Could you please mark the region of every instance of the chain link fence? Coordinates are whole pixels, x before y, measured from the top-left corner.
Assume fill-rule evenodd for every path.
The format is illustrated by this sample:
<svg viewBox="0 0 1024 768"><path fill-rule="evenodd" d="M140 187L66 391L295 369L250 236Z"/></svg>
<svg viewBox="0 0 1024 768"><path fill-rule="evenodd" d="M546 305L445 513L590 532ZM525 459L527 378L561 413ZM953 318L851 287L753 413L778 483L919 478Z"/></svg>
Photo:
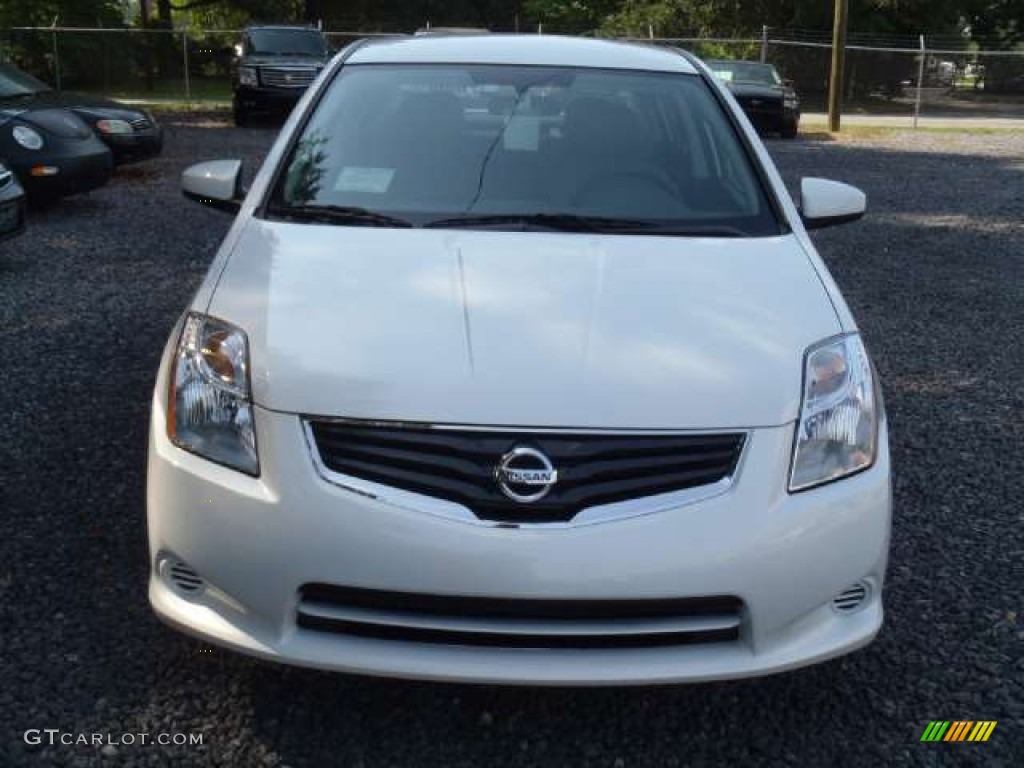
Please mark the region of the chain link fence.
<svg viewBox="0 0 1024 768"><path fill-rule="evenodd" d="M938 40L930 44L926 36L919 36L916 46L847 44L845 58L843 99L845 113L875 115L939 118L996 117L1024 120L1024 50L972 50L965 47L945 47L950 42ZM767 35L764 40L765 58L775 64L784 77L792 81L802 100L806 111L825 111L832 49L829 43Z"/></svg>
<svg viewBox="0 0 1024 768"><path fill-rule="evenodd" d="M0 31L0 57L58 89L100 92L117 98L153 102L222 103L231 99L231 67L241 30L60 28L16 27ZM844 97L845 112L907 117L911 121L917 113L925 117L993 116L1024 119L1024 50L970 50L964 41L903 37L888 45L868 45L853 36L846 50ZM626 39L685 48L704 58L760 59L774 64L800 95L806 112L824 111L832 49L827 33L765 28L759 38L657 37L652 26L645 37ZM387 32L325 31L333 51L361 37L390 36Z"/></svg>

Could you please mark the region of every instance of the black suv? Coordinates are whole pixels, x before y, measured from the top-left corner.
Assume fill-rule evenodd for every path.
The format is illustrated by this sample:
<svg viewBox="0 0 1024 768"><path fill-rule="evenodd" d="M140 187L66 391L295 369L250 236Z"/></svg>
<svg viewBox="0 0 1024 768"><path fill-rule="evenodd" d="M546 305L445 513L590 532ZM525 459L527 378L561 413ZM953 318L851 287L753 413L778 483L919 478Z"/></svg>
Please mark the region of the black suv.
<svg viewBox="0 0 1024 768"><path fill-rule="evenodd" d="M316 28L296 26L250 26L244 30L241 44L236 50L238 55L233 72L233 111L236 125L245 125L253 113L285 112L291 109L326 64L330 54L326 38Z"/></svg>
<svg viewBox="0 0 1024 768"><path fill-rule="evenodd" d="M728 87L754 126L761 132L777 132L785 139L797 138L801 113L799 99L790 81L783 80L773 65L760 62L737 60L707 60L706 64Z"/></svg>

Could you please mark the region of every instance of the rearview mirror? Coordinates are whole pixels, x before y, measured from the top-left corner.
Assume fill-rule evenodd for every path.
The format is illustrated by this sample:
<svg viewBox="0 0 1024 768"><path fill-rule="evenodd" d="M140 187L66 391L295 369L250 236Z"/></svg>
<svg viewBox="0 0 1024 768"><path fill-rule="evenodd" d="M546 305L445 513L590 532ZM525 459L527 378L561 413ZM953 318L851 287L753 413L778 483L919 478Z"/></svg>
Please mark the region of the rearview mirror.
<svg viewBox="0 0 1024 768"><path fill-rule="evenodd" d="M183 194L189 199L214 208L231 213L238 213L246 192L241 188L241 175L242 163L240 159L203 162L190 167L182 173L181 181Z"/></svg>
<svg viewBox="0 0 1024 768"><path fill-rule="evenodd" d="M857 220L865 214L867 201L866 196L860 189L843 183L819 178L803 178L801 182L801 193L800 212L805 228L809 230L833 226Z"/></svg>

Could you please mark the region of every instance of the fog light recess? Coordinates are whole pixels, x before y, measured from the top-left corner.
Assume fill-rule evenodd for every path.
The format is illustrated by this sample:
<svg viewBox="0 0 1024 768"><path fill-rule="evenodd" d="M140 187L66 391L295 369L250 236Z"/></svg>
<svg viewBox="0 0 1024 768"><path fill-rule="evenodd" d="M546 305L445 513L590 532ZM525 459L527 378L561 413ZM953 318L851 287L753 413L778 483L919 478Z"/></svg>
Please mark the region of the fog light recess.
<svg viewBox="0 0 1024 768"><path fill-rule="evenodd" d="M193 568L183 561L174 557L163 557L159 564L159 571L161 576L170 587L178 594L183 597L192 598L202 593L206 585L202 578Z"/></svg>
<svg viewBox="0 0 1024 768"><path fill-rule="evenodd" d="M848 588L834 597L832 601L833 608L837 613L848 614L858 611L866 605L871 595L871 586L869 582L861 580Z"/></svg>

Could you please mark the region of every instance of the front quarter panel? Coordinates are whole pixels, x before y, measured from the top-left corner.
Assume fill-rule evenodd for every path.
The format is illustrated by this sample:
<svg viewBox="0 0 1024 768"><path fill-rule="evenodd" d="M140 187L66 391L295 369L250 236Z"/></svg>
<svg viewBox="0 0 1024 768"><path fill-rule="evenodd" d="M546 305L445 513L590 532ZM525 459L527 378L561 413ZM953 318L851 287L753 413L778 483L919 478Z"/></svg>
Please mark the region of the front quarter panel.
<svg viewBox="0 0 1024 768"><path fill-rule="evenodd" d="M772 189L793 232L819 277L836 312L840 324L845 332L857 332L856 323L838 287L828 269L820 257L802 222L799 210L790 193L763 141L727 86L720 82L703 62L694 58L694 62L710 87L720 95L730 109L754 152L757 160L763 167Z"/></svg>
<svg viewBox="0 0 1024 768"><path fill-rule="evenodd" d="M207 311L221 276L242 233L263 201L267 191L275 177L278 166L291 145L294 136L304 123L308 113L319 98L326 85L332 80L336 71L342 67L347 54L357 46L360 42L356 42L340 53L328 64L305 92L291 112L255 177L247 193L240 210L212 262L205 278L195 294L191 307L202 312Z"/></svg>

